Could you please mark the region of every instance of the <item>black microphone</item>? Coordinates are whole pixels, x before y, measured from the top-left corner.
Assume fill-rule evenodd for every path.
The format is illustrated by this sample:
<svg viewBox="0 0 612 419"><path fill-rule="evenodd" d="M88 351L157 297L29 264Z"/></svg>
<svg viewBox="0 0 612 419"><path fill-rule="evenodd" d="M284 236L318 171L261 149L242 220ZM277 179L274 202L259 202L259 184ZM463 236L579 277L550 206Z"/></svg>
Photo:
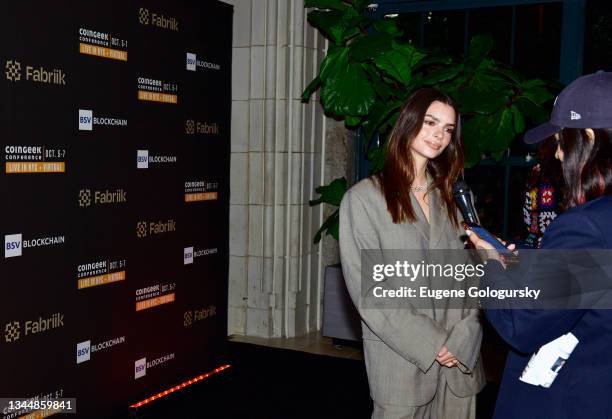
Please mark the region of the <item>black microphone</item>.
<svg viewBox="0 0 612 419"><path fill-rule="evenodd" d="M475 224L479 224L479 220L475 209L472 200L472 196L471 191L468 185L462 180L455 182L453 189L453 194L457 205L461 212L463 216L465 221Z"/></svg>

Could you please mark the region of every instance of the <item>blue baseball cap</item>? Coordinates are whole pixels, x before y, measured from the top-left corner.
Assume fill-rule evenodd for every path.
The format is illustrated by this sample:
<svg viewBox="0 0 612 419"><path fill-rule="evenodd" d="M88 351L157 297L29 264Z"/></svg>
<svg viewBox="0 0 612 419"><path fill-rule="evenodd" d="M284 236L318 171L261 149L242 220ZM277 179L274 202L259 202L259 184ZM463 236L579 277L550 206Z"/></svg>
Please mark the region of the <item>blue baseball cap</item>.
<svg viewBox="0 0 612 419"><path fill-rule="evenodd" d="M579 77L563 89L555 100L551 114L550 121L527 131L524 135L524 141L528 144L537 143L555 134L565 128L612 128L612 73L599 71L595 73Z"/></svg>

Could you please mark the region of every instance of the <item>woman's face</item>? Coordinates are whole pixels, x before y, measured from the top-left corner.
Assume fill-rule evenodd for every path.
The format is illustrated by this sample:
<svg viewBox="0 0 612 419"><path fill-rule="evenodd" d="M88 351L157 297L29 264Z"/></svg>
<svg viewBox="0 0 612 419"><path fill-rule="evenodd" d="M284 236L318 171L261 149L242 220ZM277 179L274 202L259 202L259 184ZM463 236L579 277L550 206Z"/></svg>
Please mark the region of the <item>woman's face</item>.
<svg viewBox="0 0 612 419"><path fill-rule="evenodd" d="M414 157L418 158L433 159L439 156L450 143L453 131L455 129L456 117L456 113L452 107L444 103L435 100L428 108L420 131L410 144L410 148Z"/></svg>
<svg viewBox="0 0 612 419"><path fill-rule="evenodd" d="M554 137L555 137L556 143L556 147L555 158L561 162L563 162L564 154L559 142L560 138L559 137L559 133L556 133Z"/></svg>

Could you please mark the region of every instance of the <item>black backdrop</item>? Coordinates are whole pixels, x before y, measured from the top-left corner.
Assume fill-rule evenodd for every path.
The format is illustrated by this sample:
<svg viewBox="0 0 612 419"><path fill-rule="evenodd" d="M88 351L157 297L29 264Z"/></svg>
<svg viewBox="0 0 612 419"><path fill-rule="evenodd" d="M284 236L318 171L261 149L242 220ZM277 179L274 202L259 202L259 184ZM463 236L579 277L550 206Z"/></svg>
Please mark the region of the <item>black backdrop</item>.
<svg viewBox="0 0 612 419"><path fill-rule="evenodd" d="M221 365L227 320L227 299L232 7L216 1L140 1L100 0L43 2L30 0L4 3L0 35L0 139L4 166L0 175L1 201L0 234L6 239L0 267L0 397L52 397L77 398L78 417L107 417L126 409L128 405Z"/></svg>

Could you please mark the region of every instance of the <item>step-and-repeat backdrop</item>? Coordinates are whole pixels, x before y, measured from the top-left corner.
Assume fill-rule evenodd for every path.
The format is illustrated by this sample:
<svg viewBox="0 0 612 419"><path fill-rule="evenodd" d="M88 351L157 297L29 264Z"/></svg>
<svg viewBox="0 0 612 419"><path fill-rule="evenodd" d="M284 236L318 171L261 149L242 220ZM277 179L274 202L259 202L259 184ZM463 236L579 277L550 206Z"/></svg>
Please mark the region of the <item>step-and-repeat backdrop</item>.
<svg viewBox="0 0 612 419"><path fill-rule="evenodd" d="M232 7L214 0L130 1L116 0L54 1L28 1L3 2L0 32L0 141L2 153L0 234L5 240L0 266L0 397L39 398L47 397L76 398L78 417L110 417L137 401L218 367L223 359L223 342L226 334L228 242ZM14 412L2 411L0 418L20 416Z"/></svg>

